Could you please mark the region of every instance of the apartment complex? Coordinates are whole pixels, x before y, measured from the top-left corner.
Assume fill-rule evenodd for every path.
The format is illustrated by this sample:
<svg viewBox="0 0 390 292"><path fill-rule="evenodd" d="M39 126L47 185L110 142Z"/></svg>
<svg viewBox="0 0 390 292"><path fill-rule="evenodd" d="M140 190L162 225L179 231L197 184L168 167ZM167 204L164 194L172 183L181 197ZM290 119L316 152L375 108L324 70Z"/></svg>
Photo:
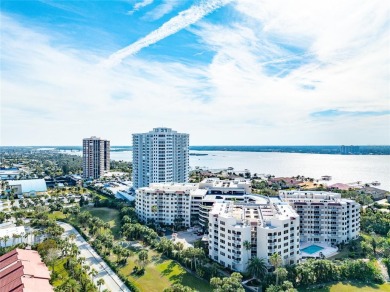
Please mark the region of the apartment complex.
<svg viewBox="0 0 390 292"><path fill-rule="evenodd" d="M201 203L199 207L199 224L205 229L207 229L209 216L209 213L216 202L235 201L243 201L246 194L251 194L251 181L245 179L225 180L221 180L217 178L208 178L199 183L199 188L207 190L207 194L203 198Z"/></svg>
<svg viewBox="0 0 390 292"><path fill-rule="evenodd" d="M179 133L169 128L155 128L147 133L133 134L133 183L135 189L148 186L152 183L166 183L171 182L184 183L188 181L189 163L189 134Z"/></svg>
<svg viewBox="0 0 390 292"><path fill-rule="evenodd" d="M83 138L83 179L96 179L101 177L104 173L110 169L110 141L102 139L98 137L93 136L90 138Z"/></svg>
<svg viewBox="0 0 390 292"><path fill-rule="evenodd" d="M215 203L209 215L209 257L228 268L242 272L246 271L248 263L251 257L263 258L268 260L272 254L277 253L281 256L284 264L292 264L297 263L300 257L299 216L288 203L280 202L275 203L271 202L269 198L258 195L247 195L245 202L234 202L234 201L219 203Z"/></svg>
<svg viewBox="0 0 390 292"><path fill-rule="evenodd" d="M153 222L166 225L182 225L187 227L197 225L201 225L208 236L209 257L228 268L242 272L246 270L248 261L252 257L256 257L268 259L274 252L280 254L284 264L293 264L298 262L301 257L300 250L300 245L321 244L330 246L349 241L358 237L360 229L360 205L352 200L342 199L340 194L327 192L293 191L281 191L278 197L267 197L251 193L251 182L244 179L229 181L212 178L204 180L200 183L153 183L148 187L139 188L136 192L136 210L139 217L143 222Z"/></svg>
<svg viewBox="0 0 390 292"><path fill-rule="evenodd" d="M180 219L184 219L183 224L186 226L191 226L198 223L207 228L208 213L215 202L220 201L224 198L227 200L235 198L239 199L245 194L250 193L251 188L251 184L249 180L241 179L240 180L228 181L216 179L206 179L200 183L153 183L148 187L139 188L136 192L136 208L139 218L144 222L151 222L151 220L159 224L169 225Z"/></svg>
<svg viewBox="0 0 390 292"><path fill-rule="evenodd" d="M279 191L280 199L288 203L296 210L300 217L300 233L301 241L314 242L324 242L333 245L347 242L358 237L360 229L360 205L354 201L349 199L342 199L340 194L329 192L307 191Z"/></svg>
<svg viewBox="0 0 390 292"><path fill-rule="evenodd" d="M183 183L153 183L148 187L139 188L136 192L136 211L139 218L141 220L148 223L153 222L159 224L169 225L176 224L181 224L187 227L191 226L192 221L196 220L199 213L199 206L207 190L201 189L198 188L198 184Z"/></svg>

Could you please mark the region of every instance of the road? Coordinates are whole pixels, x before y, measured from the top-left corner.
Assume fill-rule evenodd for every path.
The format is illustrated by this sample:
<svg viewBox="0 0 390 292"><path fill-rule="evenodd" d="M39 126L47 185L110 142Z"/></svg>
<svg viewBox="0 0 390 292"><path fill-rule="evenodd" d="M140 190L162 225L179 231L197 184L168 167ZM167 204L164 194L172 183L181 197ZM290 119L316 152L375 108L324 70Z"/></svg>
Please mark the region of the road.
<svg viewBox="0 0 390 292"><path fill-rule="evenodd" d="M86 264L95 269L98 273L94 279L95 285L98 279L103 278L105 283L101 288L101 290L107 289L112 292L123 291L130 291L120 279L93 249L75 229L69 224L62 222L58 222L56 223L65 229L65 231L62 237L69 237L70 234L75 234L76 236L75 244L77 245L80 251L80 256L86 259Z"/></svg>

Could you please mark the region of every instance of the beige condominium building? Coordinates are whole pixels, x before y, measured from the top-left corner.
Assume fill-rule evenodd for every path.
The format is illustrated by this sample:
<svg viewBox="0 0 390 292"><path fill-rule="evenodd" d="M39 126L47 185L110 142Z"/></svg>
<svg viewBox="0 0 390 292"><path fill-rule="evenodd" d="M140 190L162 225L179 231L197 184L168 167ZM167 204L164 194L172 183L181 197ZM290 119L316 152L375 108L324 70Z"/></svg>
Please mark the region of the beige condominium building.
<svg viewBox="0 0 390 292"><path fill-rule="evenodd" d="M280 199L290 204L297 212L300 216L301 229L300 230L301 242L324 243L331 245L345 243L353 239L358 238L360 229L360 204L351 199L343 199L339 193L315 191L279 191Z"/></svg>
<svg viewBox="0 0 390 292"><path fill-rule="evenodd" d="M246 195L245 201L241 202L234 201L226 202L216 202L209 214L208 231L209 229L209 257L230 269L242 272L246 271L248 263L251 257L263 258L268 260L272 254L277 253L281 256L284 265L297 263L300 257L299 222L299 216L289 204L284 202L271 202L269 198L258 195Z"/></svg>
<svg viewBox="0 0 390 292"><path fill-rule="evenodd" d="M236 198L241 199L243 195L250 192L250 181L243 179L231 181L216 179L206 179L200 183L152 183L147 187L138 188L136 192L136 208L139 219L144 222L148 222L152 221L159 224L169 225L174 224L175 218L186 218L182 223L186 226L192 226L196 224L200 224L207 227L208 213L214 203L222 198L231 199Z"/></svg>
<svg viewBox="0 0 390 292"><path fill-rule="evenodd" d="M136 211L140 220L146 223L152 222L162 225L174 225L179 224L188 227L192 225L192 221L196 219L199 213L199 206L202 199L206 193L206 190L198 188L198 184L184 183L153 183L148 187L139 188L136 192Z"/></svg>
<svg viewBox="0 0 390 292"><path fill-rule="evenodd" d="M83 138L83 179L96 179L101 177L104 173L110 169L110 141L102 139L98 137L93 136L90 138Z"/></svg>

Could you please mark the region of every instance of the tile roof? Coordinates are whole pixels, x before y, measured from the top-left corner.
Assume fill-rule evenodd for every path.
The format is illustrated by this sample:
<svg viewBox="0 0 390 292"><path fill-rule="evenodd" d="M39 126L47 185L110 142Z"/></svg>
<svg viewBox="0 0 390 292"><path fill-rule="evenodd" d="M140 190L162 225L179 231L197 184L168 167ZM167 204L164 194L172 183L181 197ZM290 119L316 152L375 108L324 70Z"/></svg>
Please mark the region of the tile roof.
<svg viewBox="0 0 390 292"><path fill-rule="evenodd" d="M37 251L20 249L16 249L0 257L0 292L16 291L27 292L33 292L37 291L42 292L50 292L54 291L49 282L50 278L50 273L47 267L41 260L40 256Z"/></svg>

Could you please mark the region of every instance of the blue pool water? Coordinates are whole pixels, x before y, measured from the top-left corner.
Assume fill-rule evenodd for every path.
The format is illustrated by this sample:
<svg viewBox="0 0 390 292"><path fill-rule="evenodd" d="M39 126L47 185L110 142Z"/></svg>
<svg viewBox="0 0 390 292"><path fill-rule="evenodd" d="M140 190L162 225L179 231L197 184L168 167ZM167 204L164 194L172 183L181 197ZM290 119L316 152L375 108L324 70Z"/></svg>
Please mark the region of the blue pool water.
<svg viewBox="0 0 390 292"><path fill-rule="evenodd" d="M325 248L316 245L312 245L310 246L309 246L301 250L302 251L309 254L313 254Z"/></svg>

